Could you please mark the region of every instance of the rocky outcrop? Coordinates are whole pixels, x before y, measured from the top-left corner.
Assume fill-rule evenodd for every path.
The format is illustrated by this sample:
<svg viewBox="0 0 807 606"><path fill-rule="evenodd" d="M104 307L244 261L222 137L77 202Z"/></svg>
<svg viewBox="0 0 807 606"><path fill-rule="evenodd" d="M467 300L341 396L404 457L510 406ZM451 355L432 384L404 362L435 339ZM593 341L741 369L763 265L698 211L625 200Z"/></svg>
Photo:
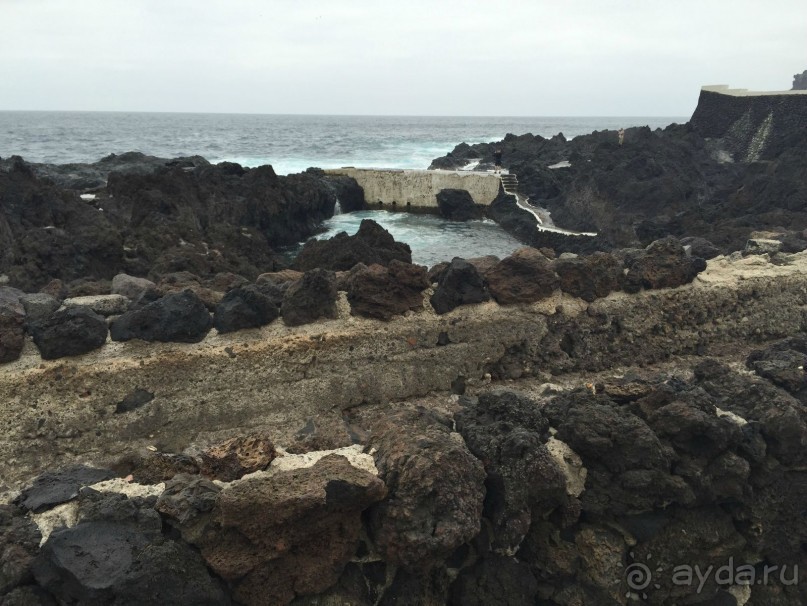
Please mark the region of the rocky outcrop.
<svg viewBox="0 0 807 606"><path fill-rule="evenodd" d="M794 75L793 80L792 90L807 90L807 70L799 74Z"/></svg>
<svg viewBox="0 0 807 606"><path fill-rule="evenodd" d="M440 215L447 219L454 221L466 221L477 218L481 218L482 214L482 209L477 207L471 196L466 190L454 189L443 189L437 193L436 198Z"/></svg>
<svg viewBox="0 0 807 606"><path fill-rule="evenodd" d="M674 238L670 237L654 242L645 250L627 254L625 260L626 270L623 287L626 292L636 293L641 288L651 289L675 287L690 283L698 273L704 270L707 263L702 259L688 256L679 242Z"/></svg>
<svg viewBox="0 0 807 606"><path fill-rule="evenodd" d="M411 264L411 249L407 244L396 242L392 235L374 221L366 219L361 222L358 232L352 237L343 232L327 240L308 240L293 262L294 269L305 271L315 268L323 268L335 271L347 271L359 262L368 265L377 264L386 266L394 259Z"/></svg>
<svg viewBox="0 0 807 606"><path fill-rule="evenodd" d="M127 341L133 339L140 339L145 341L182 342L197 342L202 340L213 325L210 315L201 299L189 290L167 295L147 304L143 308L127 312L112 322L110 329L111 339L117 341Z"/></svg>
<svg viewBox="0 0 807 606"><path fill-rule="evenodd" d="M530 303L549 297L559 285L559 280L552 268L550 261L544 255L534 248L525 247L516 251L510 256L501 261L489 271L485 275L491 295L499 304Z"/></svg>

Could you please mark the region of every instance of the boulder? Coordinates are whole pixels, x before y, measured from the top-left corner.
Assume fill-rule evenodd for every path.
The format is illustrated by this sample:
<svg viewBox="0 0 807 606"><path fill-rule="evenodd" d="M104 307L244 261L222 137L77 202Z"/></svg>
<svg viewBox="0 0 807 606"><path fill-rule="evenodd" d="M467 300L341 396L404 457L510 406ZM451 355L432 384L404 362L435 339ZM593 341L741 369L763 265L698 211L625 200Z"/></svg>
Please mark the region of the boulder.
<svg viewBox="0 0 807 606"><path fill-rule="evenodd" d="M228 482L238 479L249 473L265 470L277 455L274 445L268 435L255 433L249 435L236 437L214 446L201 453L201 464L200 469L202 474L212 479Z"/></svg>
<svg viewBox="0 0 807 606"><path fill-rule="evenodd" d="M80 355L101 347L106 342L108 331L107 323L104 318L86 307L75 307L58 310L45 320L31 324L29 328L32 334L34 341L43 359L55 359L67 356Z"/></svg>
<svg viewBox="0 0 807 606"><path fill-rule="evenodd" d="M588 256L579 256L575 258L563 258L555 260L551 265L559 277L561 290L575 297L579 297L588 302L593 302L595 299L605 297L611 292L619 289L622 272L622 266L613 256L607 253L598 252Z"/></svg>
<svg viewBox="0 0 807 606"><path fill-rule="evenodd" d="M129 299L123 295L115 294L103 295L86 296L66 298L63 302L63 306L67 308L80 307L85 307L100 315L105 316L119 315L127 311L129 304Z"/></svg>
<svg viewBox="0 0 807 606"><path fill-rule="evenodd" d="M392 235L377 223L366 218L361 223L358 232L352 236L342 232L327 240L308 240L292 265L295 270L306 271L317 267L336 271L347 271L359 262L368 265L377 264L386 266L394 259L411 264L411 249L407 244L396 242Z"/></svg>
<svg viewBox="0 0 807 606"><path fill-rule="evenodd" d="M295 326L310 323L320 318L337 318L337 312L336 302L337 298L336 280L333 272L322 269L315 269L305 272L302 278L289 286L285 293L281 308L281 313L284 323L289 326Z"/></svg>
<svg viewBox="0 0 807 606"><path fill-rule="evenodd" d="M44 293L31 293L23 296L20 300L25 310L26 319L28 323L34 323L45 319L59 309L60 305L60 301L48 294Z"/></svg>
<svg viewBox="0 0 807 606"><path fill-rule="evenodd" d="M478 399L467 399L465 408L455 415L457 430L464 438L469 450L484 463L487 476L485 483L487 490L484 515L493 523L493 548L512 552L524 539L535 516L545 516L566 502L566 479L547 447L549 424L533 400L514 392L494 391L482 394Z"/></svg>
<svg viewBox="0 0 807 606"><path fill-rule="evenodd" d="M387 268L377 264L358 271L350 278L347 295L352 314L388 320L397 315L401 315L410 310L422 310L423 302L422 292L428 285L426 268L392 259Z"/></svg>
<svg viewBox="0 0 807 606"><path fill-rule="evenodd" d="M704 238L698 237L685 237L680 240L680 242L690 256L695 257L699 257L708 260L718 256L721 252L719 248Z"/></svg>
<svg viewBox="0 0 807 606"><path fill-rule="evenodd" d="M536 249L529 247L519 249L498 263L485 275L490 292L499 304L529 303L550 297L559 284L558 278L553 270L548 259Z"/></svg>
<svg viewBox="0 0 807 606"><path fill-rule="evenodd" d="M167 295L145 306L141 309L127 312L112 322L110 333L114 341L127 341L133 339L140 339L146 341L181 342L195 343L201 341L212 327L212 321L206 307L199 297L191 291L184 291Z"/></svg>
<svg viewBox="0 0 807 606"><path fill-rule="evenodd" d="M109 470L93 468L80 465L56 471L48 471L35 478L28 488L25 488L15 502L22 508L37 513L48 509L54 506L74 499L78 496L80 488L113 478L115 474Z"/></svg>
<svg viewBox="0 0 807 606"><path fill-rule="evenodd" d="M131 300L137 299L144 291L155 288L156 284L150 280L144 278L132 276L124 273L120 273L113 277L111 284L111 292L126 297Z"/></svg>
<svg viewBox="0 0 807 606"><path fill-rule="evenodd" d="M468 450L446 421L423 409L395 413L377 423L372 429L372 444L376 451L374 455L380 478L386 482L389 492L387 498L370 509L368 519L376 545L385 561L401 566L413 573L422 573L439 567L452 552L478 534L483 503L485 474L482 465Z"/></svg>
<svg viewBox="0 0 807 606"><path fill-rule="evenodd" d="M461 305L479 303L489 300L490 296L483 280L475 266L461 258L454 258L449 265L441 274L438 281L438 286L430 300L431 305L438 314L444 314Z"/></svg>
<svg viewBox="0 0 807 606"><path fill-rule="evenodd" d="M626 273L624 279L623 289L627 292L634 293L642 289L672 288L690 283L698 274L706 268L706 262L701 258L688 256L678 240L672 237L668 237L652 243L643 251L629 257L625 262Z"/></svg>
<svg viewBox="0 0 807 606"><path fill-rule="evenodd" d="M26 516L24 511L12 505L0 505L0 603L6 604L4 596L16 587L32 580L31 566L38 550L41 537L40 532L35 523Z"/></svg>
<svg viewBox="0 0 807 606"><path fill-rule="evenodd" d="M280 313L275 298L271 296L259 285L247 285L234 288L228 292L218 304L213 319L214 326L220 334L247 328L259 327L270 323L278 317ZM269 283L268 289L278 289L273 284Z"/></svg>
<svg viewBox="0 0 807 606"><path fill-rule="evenodd" d="M436 198L440 214L445 218L454 221L466 221L481 217L481 212L474 202L469 192L462 189L442 189L437 193Z"/></svg>
<svg viewBox="0 0 807 606"><path fill-rule="evenodd" d="M24 334L25 318L21 305L14 304L10 304L0 301L0 363L10 362L19 358L21 354L25 338Z"/></svg>

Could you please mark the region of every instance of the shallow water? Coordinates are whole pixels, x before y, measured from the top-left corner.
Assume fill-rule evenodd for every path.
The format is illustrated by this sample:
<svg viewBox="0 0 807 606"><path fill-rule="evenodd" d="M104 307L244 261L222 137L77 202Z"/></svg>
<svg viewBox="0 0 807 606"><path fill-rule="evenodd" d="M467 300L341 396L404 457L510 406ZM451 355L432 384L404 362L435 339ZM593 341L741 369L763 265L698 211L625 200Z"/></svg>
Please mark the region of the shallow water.
<svg viewBox="0 0 807 606"><path fill-rule="evenodd" d="M356 233L363 219L372 219L389 231L397 241L404 242L411 246L413 262L430 267L442 261L449 261L454 257L470 258L488 255L506 256L523 245L494 222L488 219L463 222L450 221L434 215L378 210L368 210L336 215L323 223L326 231L314 237L322 240L331 237L342 231L352 235ZM289 252L295 254L299 248Z"/></svg>

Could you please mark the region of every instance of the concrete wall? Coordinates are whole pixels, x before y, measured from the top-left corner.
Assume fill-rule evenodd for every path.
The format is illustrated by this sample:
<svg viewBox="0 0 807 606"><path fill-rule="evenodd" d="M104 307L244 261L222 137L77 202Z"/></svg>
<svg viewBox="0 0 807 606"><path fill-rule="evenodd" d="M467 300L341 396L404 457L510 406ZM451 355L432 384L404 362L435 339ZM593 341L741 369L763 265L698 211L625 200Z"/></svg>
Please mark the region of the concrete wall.
<svg viewBox="0 0 807 606"><path fill-rule="evenodd" d="M468 191L475 203L479 205L489 205L498 195L500 184L499 175L467 171L367 169L349 167L345 168L325 170L329 174L345 175L354 178L364 191L365 201L368 205L376 206L380 200L385 207L394 205L398 208L414 207L419 208L437 208L436 194L443 189L460 189Z"/></svg>

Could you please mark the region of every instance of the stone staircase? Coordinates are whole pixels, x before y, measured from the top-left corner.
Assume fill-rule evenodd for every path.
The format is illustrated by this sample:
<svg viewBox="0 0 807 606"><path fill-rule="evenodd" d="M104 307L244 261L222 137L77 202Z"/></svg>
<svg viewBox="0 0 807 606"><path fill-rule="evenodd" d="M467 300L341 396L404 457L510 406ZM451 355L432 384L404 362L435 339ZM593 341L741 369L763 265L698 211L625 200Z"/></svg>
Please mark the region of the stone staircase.
<svg viewBox="0 0 807 606"><path fill-rule="evenodd" d="M502 173L500 177L505 193L512 195L517 195L518 187L518 180L516 175L512 173Z"/></svg>

